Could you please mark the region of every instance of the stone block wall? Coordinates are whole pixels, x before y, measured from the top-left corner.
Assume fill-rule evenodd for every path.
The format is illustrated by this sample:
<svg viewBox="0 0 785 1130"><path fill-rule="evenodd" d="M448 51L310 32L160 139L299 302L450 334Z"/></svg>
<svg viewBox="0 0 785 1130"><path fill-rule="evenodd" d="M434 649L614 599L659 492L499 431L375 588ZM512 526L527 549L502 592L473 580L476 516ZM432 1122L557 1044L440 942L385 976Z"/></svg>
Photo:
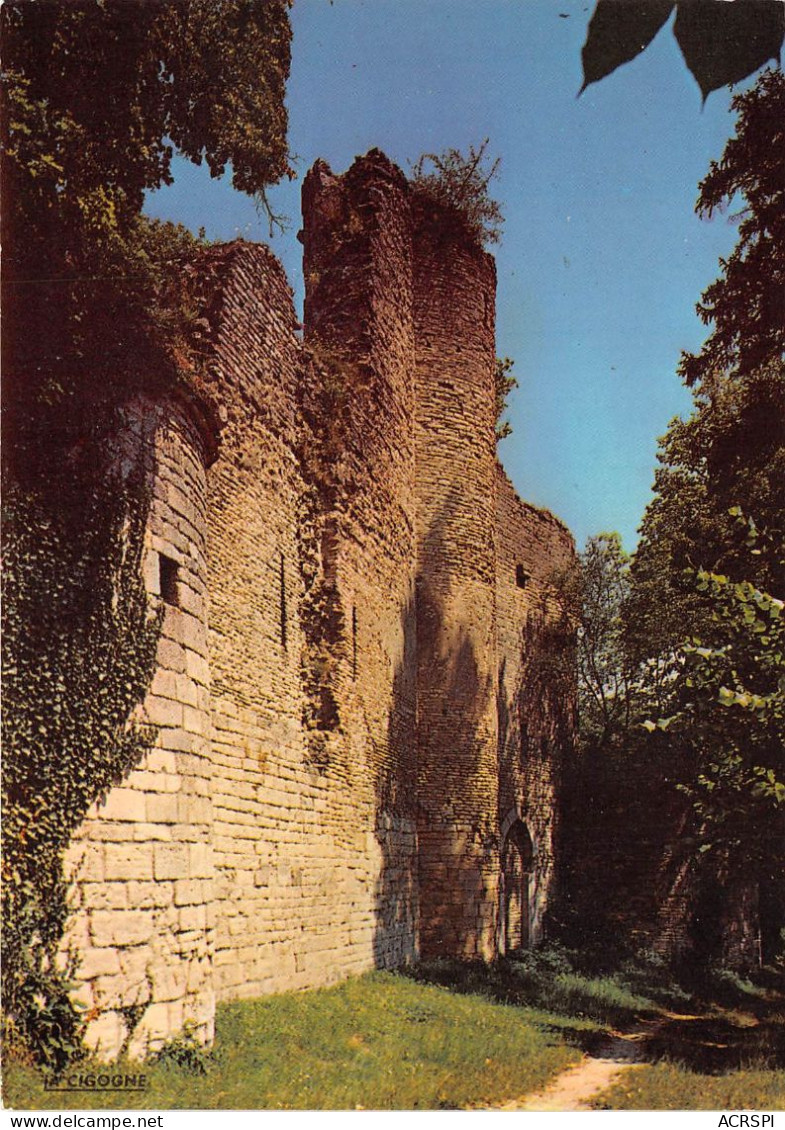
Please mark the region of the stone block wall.
<svg viewBox="0 0 785 1130"><path fill-rule="evenodd" d="M215 918L213 882L209 677L207 657L207 629L205 444L186 406L174 399L138 397L125 408L116 453L124 474L142 468L152 493L145 543L145 579L152 599L162 612L157 671L138 718L157 727L155 746L131 774L90 810L69 851L65 872L74 878L73 907L65 944L79 952L78 975L84 983L75 996L88 1010L87 1044L108 1058L124 1050L138 1057L189 1021L205 1041L212 1037L214 1012L212 976Z"/></svg>
<svg viewBox="0 0 785 1130"><path fill-rule="evenodd" d="M550 513L520 501L502 468L497 465L497 530L496 591L498 625L497 678L498 746L498 811L502 854L507 840L523 827L532 844L524 911L529 917L522 927L522 937L532 944L542 939L545 913L552 900L556 878L560 787L564 757L574 744L576 720L574 630L564 599L564 584L575 564L573 539L563 524ZM517 948L521 935L505 937L504 914L500 912L499 943L502 950Z"/></svg>
<svg viewBox="0 0 785 1130"><path fill-rule="evenodd" d="M220 404L221 440L217 457L195 399L163 393L134 401L118 453L149 460L153 499L148 534L147 587L165 605L158 668L144 709L159 735L144 763L90 815L73 850L82 859L72 931L94 1020L90 1041L108 1056L125 1047L138 1054L191 1019L209 1040L215 1001L320 985L352 973L438 955L491 958L508 943L499 925L524 913L509 893L530 865L531 939L537 938L552 882L560 753L572 739L572 692L568 631L560 622L550 574L572 560L572 539L554 518L520 502L495 461L494 263L451 218L427 206L384 155L373 150L340 177L318 162L304 185L305 331L302 341L284 271L266 248L240 241L206 250L190 270L203 307L202 338L208 361L203 394Z"/></svg>
<svg viewBox="0 0 785 1130"><path fill-rule="evenodd" d="M211 599L209 639L213 702L213 838L216 867L217 930L214 981L217 997L256 995L270 989L276 976L286 985L297 973L293 942L286 923L302 915L304 857L292 847L303 835L303 815L318 805L318 788L301 775L299 640L298 610L302 592L296 519L303 491L296 453L299 436L295 403L299 353L289 289L280 267L266 249L239 242L208 253L198 270L210 277L211 379L220 391L225 416L220 457L208 475L209 564Z"/></svg>
<svg viewBox="0 0 785 1130"><path fill-rule="evenodd" d="M495 424L494 365L495 267L492 258L476 246L461 228L447 224L443 215L415 199L414 276L416 363L416 411L418 714L418 833L420 849L421 945L423 956L446 954L489 958L494 956L498 873L497 774L495 688L496 617Z"/></svg>
<svg viewBox="0 0 785 1130"><path fill-rule="evenodd" d="M332 666L321 678L321 693L331 695L333 735L312 731L308 740L323 742L313 755L324 758L326 771L339 774L347 798L346 823L370 838L376 870L372 886L373 933L364 940L376 966L391 967L411 960L416 954L418 905L416 835L416 632L413 585L415 552L414 435L414 348L412 306L412 239L406 179L381 153L373 151L338 178L321 162L307 176L303 191L305 300L305 342L311 361L306 413L313 435L309 472L319 498L322 582L310 596L323 602L321 616L314 617L312 645L317 656L330 655Z"/></svg>
<svg viewBox="0 0 785 1130"><path fill-rule="evenodd" d="M213 684L214 835L218 923L214 978L218 999L314 985L370 966L370 947L362 945L363 932L372 933L373 873L366 842L370 829L349 818L351 781L339 780L313 753L308 742L309 688L302 675L309 662L309 643L303 621L309 595L322 572L318 501L307 479L302 450L313 443L300 409L306 379L290 291L279 265L265 249L241 244L214 252L218 300L212 309L213 377L222 389L227 416L220 458L208 477L209 563L211 579L210 655Z"/></svg>

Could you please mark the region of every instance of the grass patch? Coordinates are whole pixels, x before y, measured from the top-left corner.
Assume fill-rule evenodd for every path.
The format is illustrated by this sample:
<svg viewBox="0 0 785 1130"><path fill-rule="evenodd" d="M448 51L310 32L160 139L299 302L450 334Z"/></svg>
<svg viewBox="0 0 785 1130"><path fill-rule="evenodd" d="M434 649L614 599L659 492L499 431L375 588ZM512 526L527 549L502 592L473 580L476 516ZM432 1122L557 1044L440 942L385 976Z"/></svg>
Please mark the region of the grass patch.
<svg viewBox="0 0 785 1130"><path fill-rule="evenodd" d="M429 962L403 974L373 973L330 988L221 1005L217 1011L215 1048L205 1053L186 1032L143 1067L150 1084L148 1092L105 1095L46 1092L40 1072L16 1062L6 1063L4 1089L5 1105L18 1109L306 1109L429 1110L492 1106L539 1090L584 1052L606 1054L609 1031L634 1028L647 1034L641 1050L649 1065L634 1068L594 1101L597 1109L781 1109L785 1095L785 1000L780 970L763 971L752 980L712 970L692 989L676 983L667 969L640 964L615 972L581 971L575 955L553 945L488 965L447 961Z"/></svg>
<svg viewBox="0 0 785 1130"><path fill-rule="evenodd" d="M596 1097L592 1103L594 1110L748 1110L767 1111L782 1110L785 1106L785 1071L743 1071L721 1076L693 1072L676 1064L660 1063L655 1065L638 1067L626 1074L616 1085Z"/></svg>
<svg viewBox="0 0 785 1130"><path fill-rule="evenodd" d="M594 1027L620 1027L659 1012L661 1007L652 998L630 984L622 974L593 975L575 971L568 955L556 947L522 952L519 956L499 961L491 966L447 960L436 961L415 967L411 974L418 981L443 985L457 992L480 994L497 1001L540 1010L561 1017L561 1023L594 1021Z"/></svg>
<svg viewBox="0 0 785 1130"><path fill-rule="evenodd" d="M634 1069L593 1100L594 1109L625 1110L782 1110L785 1104L785 1002L781 967L758 970L754 980L726 970L707 970L690 995L683 993L687 1007L663 1013L644 1049L648 1064Z"/></svg>
<svg viewBox="0 0 785 1130"><path fill-rule="evenodd" d="M785 1064L785 1011L780 971L761 970L754 981L723 970L709 971L693 989L678 983L668 969L656 963L628 963L620 971L598 974L595 966L586 971L576 967L579 956L552 945L489 966L463 966L455 962L437 962L415 969L413 976L447 985L460 992L477 992L533 1010L571 1042L592 1054L605 1054L610 1029L637 1030L647 1035L639 1050L651 1065L634 1069L597 1100L598 1109L704 1109L775 1108L783 1101L783 1068Z"/></svg>
<svg viewBox="0 0 785 1130"><path fill-rule="evenodd" d="M46 1092L41 1074L28 1067L11 1063L5 1069L4 1098L6 1105L18 1109L134 1109L339 1109L416 1110L451 1109L501 1102L537 1089L579 1057L579 1051L566 1045L559 1018L449 991L393 974L375 973L326 989L222 1005L217 1012L215 1051L206 1060L206 1075L190 1071L171 1055L145 1069L151 1087L145 1094L90 1095Z"/></svg>

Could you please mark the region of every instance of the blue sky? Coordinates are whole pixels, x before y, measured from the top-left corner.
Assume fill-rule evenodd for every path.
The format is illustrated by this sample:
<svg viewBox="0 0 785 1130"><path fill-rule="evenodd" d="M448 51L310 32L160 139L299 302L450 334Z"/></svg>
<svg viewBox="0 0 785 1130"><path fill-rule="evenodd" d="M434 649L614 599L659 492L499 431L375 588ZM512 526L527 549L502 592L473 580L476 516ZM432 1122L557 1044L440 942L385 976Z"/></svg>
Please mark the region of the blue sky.
<svg viewBox="0 0 785 1130"><path fill-rule="evenodd" d="M689 411L690 399L675 373L681 349L697 349L707 332L693 311L701 292L718 274L718 256L729 254L737 235L732 216L700 221L693 212L698 183L734 128L728 90L713 93L703 108L697 85L684 66L669 23L640 57L576 98L582 80L580 55L594 0L334 0L296 0L292 12L293 62L288 91L291 148L297 159L298 181L271 189L273 207L293 218L288 232L269 241L266 222L256 214L253 202L184 160L175 164L175 184L148 197L147 212L205 229L211 239L247 238L269 242L283 262L301 306L301 248L297 240L300 181L317 156L342 172L356 156L377 145L405 169L421 152L475 146L487 136L502 165L494 189L506 217L502 244L497 249L497 354L514 358L521 388L511 397L512 437L500 444L500 455L520 495L566 520L581 547L589 534L617 529L631 550L653 480L657 440L673 416Z"/></svg>

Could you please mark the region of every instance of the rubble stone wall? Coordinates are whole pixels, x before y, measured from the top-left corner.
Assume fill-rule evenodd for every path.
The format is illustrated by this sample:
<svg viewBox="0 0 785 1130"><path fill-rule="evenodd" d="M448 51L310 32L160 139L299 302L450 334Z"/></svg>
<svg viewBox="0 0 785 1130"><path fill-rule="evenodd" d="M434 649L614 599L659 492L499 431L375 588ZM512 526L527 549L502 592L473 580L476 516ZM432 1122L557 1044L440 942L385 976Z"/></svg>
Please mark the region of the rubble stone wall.
<svg viewBox="0 0 785 1130"><path fill-rule="evenodd" d="M501 850L518 823L524 825L532 844L532 865L528 880L528 921L524 935L531 944L542 939L545 914L553 894L558 836L559 796L563 759L575 740L574 626L570 624L562 593L575 562L573 539L562 523L551 514L520 501L502 468L497 465L497 534L496 583L498 627L497 696L499 743L499 789L498 806ZM514 948L518 940L506 938L501 914L499 938L501 949Z"/></svg>
<svg viewBox="0 0 785 1130"><path fill-rule="evenodd" d="M323 984L348 974L436 955L491 958L505 945L500 864L507 836L526 830L533 842L532 938L538 937L553 878L555 808L561 751L573 737L569 636L559 624L550 575L571 562L572 540L557 520L520 502L495 461L494 263L452 218L428 207L385 156L374 150L340 177L319 161L304 184L305 333L301 338L285 274L268 249L241 241L205 250L190 272L201 298L206 395L219 404L222 432L217 458L197 426L197 407L166 396L137 400L118 448L150 459L153 499L148 536L147 587L165 605L158 668L144 711L160 732L145 762L90 815L73 851L82 855L72 930L94 1016L91 1039L106 1056L159 1043L190 1018L209 1040L216 1001Z"/></svg>
<svg viewBox="0 0 785 1130"><path fill-rule="evenodd" d="M494 954L498 871L497 772L495 689L496 614L495 601L495 434L494 359L495 267L492 258L475 245L461 229L445 226L442 218L417 199L414 276L416 363L416 410L418 713L420 892L422 911L421 946L424 957L445 954L491 958Z"/></svg>
<svg viewBox="0 0 785 1130"><path fill-rule="evenodd" d="M342 778L332 792L345 798L345 834L367 838L356 846L357 860L371 858L371 870L363 865L373 917L361 927L365 954L378 966L391 967L413 960L417 949L418 903L416 833L416 628L414 614L414 351L411 272L412 242L407 183L399 170L375 151L338 179L321 162L310 172L304 187L305 344L312 361L307 415L315 436L309 470L321 499L322 570L320 640L312 640L333 658L327 691L332 697L334 736L311 732L310 740L321 739L329 770Z"/></svg>
<svg viewBox="0 0 785 1130"><path fill-rule="evenodd" d="M117 448L122 471L142 469L152 490L145 546L145 580L152 599L162 612L157 671L138 718L157 727L156 742L137 769L90 810L68 854L65 872L74 878L72 914L65 943L80 955L76 973L83 983L75 994L91 1018L86 1042L106 1058L125 1050L140 1057L165 1034L180 1030L187 1020L204 1040L212 1038L214 1010L212 971L215 921L209 679L207 656L206 507L205 456L201 439L183 405L168 399L158 402L140 396L125 408Z"/></svg>

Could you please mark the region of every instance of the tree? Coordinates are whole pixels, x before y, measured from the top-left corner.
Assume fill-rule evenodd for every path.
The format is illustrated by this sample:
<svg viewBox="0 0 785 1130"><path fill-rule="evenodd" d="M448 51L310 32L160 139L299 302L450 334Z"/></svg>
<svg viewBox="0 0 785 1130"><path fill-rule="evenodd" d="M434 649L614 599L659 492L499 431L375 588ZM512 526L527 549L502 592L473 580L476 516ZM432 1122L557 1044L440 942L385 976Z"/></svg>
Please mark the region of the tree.
<svg viewBox="0 0 785 1130"><path fill-rule="evenodd" d="M699 570L693 580L710 610L704 634L685 641L669 658L667 715L643 724L657 738L678 749L683 763L679 787L691 803L692 817L681 847L692 863L695 892L703 904L698 917L705 944L722 958L722 924L735 914L750 935L759 933L759 956L770 959L781 953L785 906L781 885L785 854L785 603L746 581L732 582L728 576ZM735 519L748 530L748 545L755 548L762 539L754 524L735 507Z"/></svg>
<svg viewBox="0 0 785 1130"><path fill-rule="evenodd" d="M474 241L481 246L498 243L501 238L501 230L504 220L499 204L489 196L489 185L498 173L501 158L497 158L486 168L486 152L489 141L486 137L477 149L472 145L466 157L458 149L450 148L440 154L425 153L412 165L411 180L416 192L459 218Z"/></svg>
<svg viewBox="0 0 785 1130"><path fill-rule="evenodd" d="M94 394L121 375L127 380L151 365L149 356L139 357L141 340L166 350L165 334L156 334L165 262L140 215L145 192L171 180L171 162L175 147L197 164L205 160L216 177L231 163L234 186L263 196L266 186L291 173L286 142L285 85L289 70L290 34L287 0L150 0L140 5L121 0L7 0L0 13L4 43L3 128L4 358L9 455L18 453L19 427L42 413L41 429L57 434L73 394L89 383ZM70 415L83 415L78 403Z"/></svg>
<svg viewBox="0 0 785 1130"><path fill-rule="evenodd" d="M11 222L16 223L16 208L49 233L61 222L75 233L90 223L117 228L140 211L145 191L170 181L173 146L198 165L205 159L213 176L219 176L230 162L234 187L253 194L289 173L284 94L290 59L289 0L158 0L132 6L122 0L8 0L3 6L5 89L10 113L7 119Z"/></svg>
<svg viewBox="0 0 785 1130"><path fill-rule="evenodd" d="M617 741L630 727L634 674L634 669L626 653L623 626L623 609L629 595L629 557L624 553L619 535L615 533L603 533L589 539L581 559L581 627L579 631L578 662L579 721L582 746L601 751Z"/></svg>
<svg viewBox="0 0 785 1130"><path fill-rule="evenodd" d="M674 34L688 68L696 79L704 99L715 89L741 81L771 60L778 60L785 33L785 10L780 0L638 0L624 3L619 0L597 0L582 53L584 80L582 91L590 84L600 80L644 51L675 10Z"/></svg>
<svg viewBox="0 0 785 1130"><path fill-rule="evenodd" d="M582 554L577 594L569 594L567 604L578 603L581 610L578 644L578 699L579 743L576 757L566 777L563 798L563 833L561 903L558 914L565 939L602 967L617 961L654 934L660 890L658 869L665 850L664 837L672 822L675 804L684 809L686 801L672 790L673 770L666 757L653 758L645 745L646 735L640 724L646 713L667 701L663 665L635 657L628 644L626 612L631 590L630 562L617 533L603 533L589 539Z"/></svg>
<svg viewBox="0 0 785 1130"><path fill-rule="evenodd" d="M765 72L754 89L733 99L738 118L736 133L701 185L697 208L703 216L741 196L743 207L738 244L727 261L721 260L721 275L705 292L697 310L713 329L699 353L683 355L679 372L693 390L694 411L687 420L674 420L659 448L654 497L644 516L639 547L632 565L631 630L640 640L639 655L655 646L662 651L679 643L690 630L701 631L707 605L694 586L694 571L701 569L745 580L777 595L785 586L781 561L767 548L785 538L785 514L781 486L785 472L785 366L782 359L785 329L781 296L785 280L785 187L780 173L785 157L785 79L780 72ZM744 533L728 512L739 505L768 531L768 541L750 555Z"/></svg>
<svg viewBox="0 0 785 1130"><path fill-rule="evenodd" d="M725 575L699 571L694 578L697 589L705 594L711 607L711 640L694 637L671 656L670 708L674 711L668 717L644 723L651 732L657 729L679 736L696 768L695 777L682 788L691 797L698 821L699 850L720 852L724 857L732 853L735 867L742 871L751 863L758 865L783 858L783 822L785 798L785 603L747 582L734 583Z"/></svg>
<svg viewBox="0 0 785 1130"><path fill-rule="evenodd" d="M785 348L785 194L785 77L780 70L764 72L752 90L736 96L731 105L737 115L736 134L728 141L720 162L712 162L707 176L700 184L696 210L701 217L711 217L715 211L723 211L742 197L738 242L727 262L721 259L721 276L705 291L696 309L705 324L714 326L702 349L695 355L684 353L679 371L689 386L704 386L708 392L716 378L747 378L781 359Z"/></svg>
<svg viewBox="0 0 785 1130"><path fill-rule="evenodd" d="M785 471L785 448L781 423L785 415L785 386L782 363L773 363L745 380L729 378L714 382L710 391L695 390L695 409L688 419L673 421L660 445L653 498L644 515L639 546L631 565L632 589L626 612L627 636L633 654L640 660L655 653L664 654L690 634L701 634L710 613L703 593L695 588L694 577L699 569L729 575L775 593L783 591L783 566L770 548L785 532L781 487ZM741 504L753 514L758 524L770 531L770 539L753 554L746 545L746 534L729 512Z"/></svg>
<svg viewBox="0 0 785 1130"><path fill-rule="evenodd" d="M700 187L698 210L704 215L740 196L744 202L738 243L697 309L712 330L700 353L683 355L680 373L693 390L694 409L689 419L673 421L661 445L654 499L647 509L631 571L632 589L625 616L633 656L666 674L660 712L649 715L652 759L678 752L680 787L692 804L692 822L680 846L694 867L699 894L726 882L767 892L777 888L776 871L784 864L781 849L785 788L782 760L784 659L782 629L785 564L781 550L785 534L785 368L781 289L785 268L784 186L781 178L785 133L781 119L785 81L780 73L766 72L753 90L734 99L738 129ZM769 899L768 937L778 932L785 906ZM718 904L715 898L712 913L721 932Z"/></svg>

